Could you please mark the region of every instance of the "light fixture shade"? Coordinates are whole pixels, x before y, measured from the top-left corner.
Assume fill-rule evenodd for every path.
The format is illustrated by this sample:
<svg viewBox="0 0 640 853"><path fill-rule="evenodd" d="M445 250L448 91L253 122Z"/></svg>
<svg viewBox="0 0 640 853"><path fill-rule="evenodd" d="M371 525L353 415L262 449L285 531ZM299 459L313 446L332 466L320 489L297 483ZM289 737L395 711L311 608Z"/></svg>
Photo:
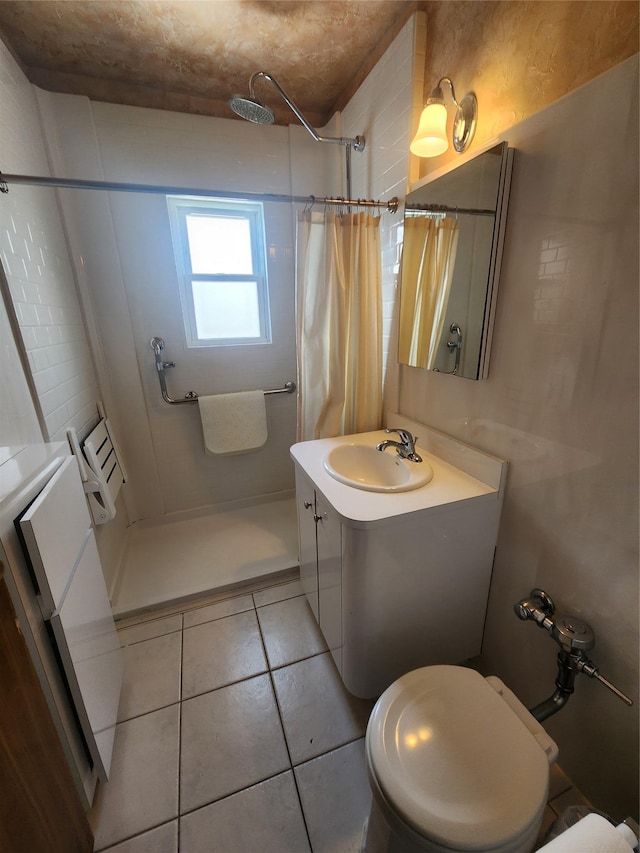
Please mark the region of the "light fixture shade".
<svg viewBox="0 0 640 853"><path fill-rule="evenodd" d="M448 143L446 129L447 113L444 103L428 103L422 112L417 132L410 145L410 151L415 155L421 157L433 157L444 153L448 147Z"/></svg>

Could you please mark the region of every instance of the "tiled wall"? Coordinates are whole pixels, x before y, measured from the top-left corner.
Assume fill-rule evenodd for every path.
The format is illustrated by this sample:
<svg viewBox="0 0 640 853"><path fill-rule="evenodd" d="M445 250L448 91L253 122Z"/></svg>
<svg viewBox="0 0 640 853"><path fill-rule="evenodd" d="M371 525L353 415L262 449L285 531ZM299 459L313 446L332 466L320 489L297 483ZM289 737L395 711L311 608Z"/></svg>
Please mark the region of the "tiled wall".
<svg viewBox="0 0 640 853"><path fill-rule="evenodd" d="M598 640L593 655L602 672L638 699L637 330L638 231L637 220L637 60L623 84L605 83L602 97L613 112L608 120L589 93L571 95L554 106L548 120L543 112L506 132L517 149L509 217L508 241L500 288L489 380L474 382L398 366L391 339L385 390L387 405L511 462L488 615L484 664L503 679L529 707L543 699L554 690L556 645L543 633L514 619L512 604L538 585L556 597L559 610L581 616L593 626ZM581 675L572 703L547 725L560 746L560 764L596 806L621 819L638 809L638 714ZM367 134L369 160L357 160L357 193L376 196L392 187L400 196L421 170L442 168L444 160L421 163L408 155L410 104L421 109L422 92L409 89L410 69L397 91L386 92L385 85L409 54L407 25L344 112L346 134ZM525 46L535 50L539 65L545 57L547 104L556 85L567 85L552 68L553 42L545 41L545 21L531 32L527 15L541 16L542 4L502 3L435 4L430 7L437 20L467 8L473 20L482 12L510 20L509 34L488 32L478 49L451 61L435 23L430 31L417 15L418 50L429 75L439 55L462 93L494 68L501 78L487 80L480 106L486 128L498 121L501 130L519 119L493 115L490 99L499 81L517 80L528 69ZM603 26L601 44L609 44L608 67L620 60L638 31L620 26L633 4L553 4L553 16L575 5L585 27ZM384 218L387 319L393 312L401 229ZM386 114L398 132L397 150L377 149L376 140ZM583 49L562 58L569 80L590 54ZM618 128L596 147L595 115L600 128ZM525 85L520 93L521 105L541 94ZM514 42L524 47L514 55ZM461 29L449 28L452 39ZM387 172L394 181L379 180ZM469 155L482 144L480 136Z"/></svg>
<svg viewBox="0 0 640 853"><path fill-rule="evenodd" d="M50 440L64 440L66 427L74 426L82 435L96 418L95 404L98 397L94 369L87 342L64 232L61 225L56 195L51 189L11 186L9 194L0 195L0 252L23 342L27 355L47 436ZM3 117L0 127L1 170L8 174L49 174L49 166L43 143L34 91L4 46L0 42L0 107Z"/></svg>
<svg viewBox="0 0 640 853"><path fill-rule="evenodd" d="M493 575L483 653L486 667L503 679L529 708L554 692L557 646L544 632L513 617L513 604L538 586L554 597L558 612L578 616L593 627L597 644L590 654L603 675L638 700L638 64L635 57L504 132L516 152L488 380L476 382L401 366L400 372L400 411L511 462ZM580 675L570 704L544 725L559 744L561 766L594 805L620 820L638 808L638 709L628 707L598 684Z"/></svg>
<svg viewBox="0 0 640 853"><path fill-rule="evenodd" d="M408 182L413 177L408 170L414 166L409 161L409 143L416 110L421 104L423 84L425 33L424 14L418 13L411 18L360 87L343 112L343 133L347 136L364 135L366 140L365 152L352 154L353 180L352 196L386 200L396 196L401 200L397 214L382 213L381 234L382 250L383 342L385 373L389 353L395 353L394 323L403 232L403 204ZM393 383L395 374L386 379Z"/></svg>

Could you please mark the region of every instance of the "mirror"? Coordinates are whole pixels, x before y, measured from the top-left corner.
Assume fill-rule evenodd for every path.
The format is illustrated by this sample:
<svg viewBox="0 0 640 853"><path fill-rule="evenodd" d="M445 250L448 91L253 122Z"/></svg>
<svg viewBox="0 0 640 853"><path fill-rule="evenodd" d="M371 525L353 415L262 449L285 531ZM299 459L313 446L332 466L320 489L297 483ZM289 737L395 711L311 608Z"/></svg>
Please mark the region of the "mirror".
<svg viewBox="0 0 640 853"><path fill-rule="evenodd" d="M442 175L429 178L407 195L405 210L400 301L399 336L399 363L472 379L486 378L507 207L513 152L504 141Z"/></svg>

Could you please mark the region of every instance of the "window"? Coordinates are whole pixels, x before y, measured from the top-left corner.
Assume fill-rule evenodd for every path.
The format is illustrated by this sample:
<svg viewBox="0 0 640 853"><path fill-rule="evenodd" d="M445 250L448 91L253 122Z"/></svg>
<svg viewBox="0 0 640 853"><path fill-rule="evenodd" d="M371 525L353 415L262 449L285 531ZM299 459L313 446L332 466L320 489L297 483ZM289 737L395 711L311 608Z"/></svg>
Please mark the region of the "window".
<svg viewBox="0 0 640 853"><path fill-rule="evenodd" d="M263 211L261 203L180 197L167 197L187 341L189 347L257 344L270 342L270 329L266 267Z"/></svg>

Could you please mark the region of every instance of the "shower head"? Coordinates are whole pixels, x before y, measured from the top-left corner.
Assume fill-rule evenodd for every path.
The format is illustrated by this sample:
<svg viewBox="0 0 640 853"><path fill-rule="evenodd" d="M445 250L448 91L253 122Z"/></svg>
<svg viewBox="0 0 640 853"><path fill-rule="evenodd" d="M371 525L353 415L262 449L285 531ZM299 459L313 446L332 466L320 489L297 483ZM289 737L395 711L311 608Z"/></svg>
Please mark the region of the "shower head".
<svg viewBox="0 0 640 853"><path fill-rule="evenodd" d="M249 98L238 95L234 95L228 102L231 108L236 114L245 119L260 124L270 124L274 122L275 118L273 111L259 102L255 97L254 85L257 80L264 79L273 85L288 106L315 140L319 142L337 143L355 151L363 151L365 146L364 137L358 136L354 138L334 137L323 137L313 128L299 109L276 80L269 74L263 71L257 71L251 77L249 83Z"/></svg>
<svg viewBox="0 0 640 853"><path fill-rule="evenodd" d="M251 98L246 98L240 95L234 95L228 102L232 110L243 119L259 124L273 124L275 117L273 111L256 100Z"/></svg>

